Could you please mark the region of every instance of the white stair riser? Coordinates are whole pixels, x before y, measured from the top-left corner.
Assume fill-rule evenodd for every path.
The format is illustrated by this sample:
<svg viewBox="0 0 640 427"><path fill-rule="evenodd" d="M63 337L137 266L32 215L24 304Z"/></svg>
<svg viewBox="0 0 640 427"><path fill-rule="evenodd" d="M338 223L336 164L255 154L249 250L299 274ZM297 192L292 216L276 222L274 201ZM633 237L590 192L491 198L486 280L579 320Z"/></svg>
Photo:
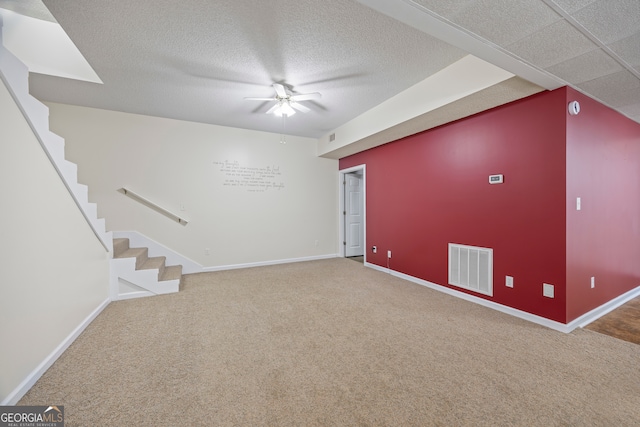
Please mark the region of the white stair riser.
<svg viewBox="0 0 640 427"><path fill-rule="evenodd" d="M76 196L77 200L81 203L88 203L88 186L84 185L85 184L75 183L74 187L72 190Z"/></svg>
<svg viewBox="0 0 640 427"><path fill-rule="evenodd" d="M56 163L57 164L61 162L65 159L65 142L63 138L51 132L49 132L45 142L49 153Z"/></svg>
<svg viewBox="0 0 640 427"><path fill-rule="evenodd" d="M83 206L89 217L90 218L97 218L97 204L93 203L85 203L84 206Z"/></svg>
<svg viewBox="0 0 640 427"><path fill-rule="evenodd" d="M106 231L106 220L103 218L97 218L94 220L92 220L95 229L109 237L108 243L109 245L108 250L109 248L109 252L113 253L112 244L112 233Z"/></svg>
<svg viewBox="0 0 640 427"><path fill-rule="evenodd" d="M67 183L77 183L77 165L71 162L65 160L57 165L60 170Z"/></svg>
<svg viewBox="0 0 640 427"><path fill-rule="evenodd" d="M22 99L24 109L28 112L31 123L41 137L50 132L49 129L49 108L30 94Z"/></svg>
<svg viewBox="0 0 640 427"><path fill-rule="evenodd" d="M159 281L158 278L159 269L135 270L135 258L118 258L111 261L118 277L123 279L133 284L151 292L156 295L170 293L174 293L179 291L179 279L164 281Z"/></svg>

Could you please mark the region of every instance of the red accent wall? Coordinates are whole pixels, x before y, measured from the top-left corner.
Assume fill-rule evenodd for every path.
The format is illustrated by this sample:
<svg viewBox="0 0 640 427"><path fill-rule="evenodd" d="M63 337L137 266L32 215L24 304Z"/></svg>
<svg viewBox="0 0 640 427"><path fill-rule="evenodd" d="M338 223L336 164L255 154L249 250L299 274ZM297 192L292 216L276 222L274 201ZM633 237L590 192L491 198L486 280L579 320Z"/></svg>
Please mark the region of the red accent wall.
<svg viewBox="0 0 640 427"><path fill-rule="evenodd" d="M546 92L360 153L340 160L340 169L367 164L367 261L400 272L448 287L448 242L494 248L494 297L468 293L508 306L564 323L566 318L565 280L567 276L565 260L566 210L566 88ZM555 299L544 297L542 293L543 282L555 285ZM490 185L487 178L493 174L504 174L504 184ZM514 288L505 287L505 275L514 276ZM374 244L379 248L376 255L370 249ZM392 250L392 258L387 261L387 250Z"/></svg>
<svg viewBox="0 0 640 427"><path fill-rule="evenodd" d="M595 101L569 88L566 103L577 99L581 105L581 112L576 116L567 116L567 322L640 285L640 125ZM581 211L576 210L576 197L581 197ZM590 279L593 275L596 281L595 288L590 288Z"/></svg>

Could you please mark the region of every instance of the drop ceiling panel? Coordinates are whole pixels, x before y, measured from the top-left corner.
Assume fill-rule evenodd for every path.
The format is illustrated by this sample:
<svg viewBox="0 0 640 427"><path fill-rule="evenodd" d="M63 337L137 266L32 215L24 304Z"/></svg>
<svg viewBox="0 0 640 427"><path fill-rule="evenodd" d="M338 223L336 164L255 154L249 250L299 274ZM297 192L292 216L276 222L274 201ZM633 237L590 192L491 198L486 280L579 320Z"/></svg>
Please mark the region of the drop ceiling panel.
<svg viewBox="0 0 640 427"><path fill-rule="evenodd" d="M636 0L599 0L591 4L576 12L573 16L579 23L588 28L591 33L604 43L607 44L626 38L640 31L640 1Z"/></svg>
<svg viewBox="0 0 640 427"><path fill-rule="evenodd" d="M614 107L621 107L631 105L640 101L640 80L630 72L625 70L576 85L581 89L602 101Z"/></svg>
<svg viewBox="0 0 640 427"><path fill-rule="evenodd" d="M578 84L624 70L622 66L601 49L595 49L584 54L552 66L546 69L546 70L572 84Z"/></svg>
<svg viewBox="0 0 640 427"><path fill-rule="evenodd" d="M546 68L564 61L568 58L572 58L588 52L597 48L597 45L590 40L566 21L562 20L556 22L533 34L524 38L513 44L507 46L507 49L522 58L542 68Z"/></svg>
<svg viewBox="0 0 640 427"><path fill-rule="evenodd" d="M540 1L522 0L479 0L459 9L461 10L452 16L451 20L478 35L498 45L507 45L517 41L559 20L560 16L544 3Z"/></svg>
<svg viewBox="0 0 640 427"><path fill-rule="evenodd" d="M569 13L573 13L583 8L588 5L593 3L598 0L547 0L552 1L559 6L565 11Z"/></svg>
<svg viewBox="0 0 640 427"><path fill-rule="evenodd" d="M615 108L620 108L632 106L637 104L640 97L640 86L632 86L634 87L629 87L629 89L625 91L620 91L618 96L616 96L614 100L609 103Z"/></svg>
<svg viewBox="0 0 640 427"><path fill-rule="evenodd" d="M416 3L441 16L451 20L451 18L462 10L469 8L474 3L478 0L463 0L453 1L431 0L412 0Z"/></svg>
<svg viewBox="0 0 640 427"><path fill-rule="evenodd" d="M629 37L628 37L608 45L608 47L630 65L640 71L640 32L637 32Z"/></svg>

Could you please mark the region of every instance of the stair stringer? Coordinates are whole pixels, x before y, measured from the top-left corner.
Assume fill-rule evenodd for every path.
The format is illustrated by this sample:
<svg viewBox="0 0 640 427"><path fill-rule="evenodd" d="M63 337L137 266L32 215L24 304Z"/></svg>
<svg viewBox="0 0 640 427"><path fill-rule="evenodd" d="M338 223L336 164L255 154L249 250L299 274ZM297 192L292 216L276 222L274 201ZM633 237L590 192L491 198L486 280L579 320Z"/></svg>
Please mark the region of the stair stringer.
<svg viewBox="0 0 640 427"><path fill-rule="evenodd" d="M5 48L2 42L2 20L0 16L0 77L6 86L50 161L95 235L109 253L113 253L112 240L112 232L107 232L104 218L98 218L96 203L89 203L87 186L77 182L77 165L66 160L64 147L65 143L63 138L49 130L49 108L29 93L29 71L26 65Z"/></svg>

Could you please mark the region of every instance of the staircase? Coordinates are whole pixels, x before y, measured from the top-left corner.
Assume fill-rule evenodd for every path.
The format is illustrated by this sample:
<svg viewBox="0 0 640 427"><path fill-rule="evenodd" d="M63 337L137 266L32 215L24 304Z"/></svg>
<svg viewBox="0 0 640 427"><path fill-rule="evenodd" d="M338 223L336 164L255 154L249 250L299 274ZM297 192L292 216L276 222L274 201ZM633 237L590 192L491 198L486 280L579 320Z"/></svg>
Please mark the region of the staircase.
<svg viewBox="0 0 640 427"><path fill-rule="evenodd" d="M179 291L182 274L182 265L166 266L166 256L149 257L149 248L131 248L129 238L113 238L113 257L112 264L119 280L119 286L118 299L125 299L137 297L171 293Z"/></svg>
<svg viewBox="0 0 640 427"><path fill-rule="evenodd" d="M111 234L105 230L105 219L97 217L97 204L88 202L88 186L78 183L77 176L77 166L65 159L65 140L49 130L49 111L48 107L29 94L29 69L3 46L2 41L2 20L0 16L0 78L11 94L16 104L20 109L45 153L48 157L59 176L90 227L107 252L111 252Z"/></svg>
<svg viewBox="0 0 640 427"><path fill-rule="evenodd" d="M2 42L2 18L0 15L0 81L5 84L52 164L96 237L111 256L110 277L111 299L124 299L178 292L182 273L182 265L165 267L165 257L148 257L148 248L130 248L128 239L113 239L113 233L106 231L105 220L97 217L97 205L88 201L88 186L78 183L77 174L77 165L65 159L65 140L49 130L49 108L29 94L29 70L24 64L5 48Z"/></svg>

